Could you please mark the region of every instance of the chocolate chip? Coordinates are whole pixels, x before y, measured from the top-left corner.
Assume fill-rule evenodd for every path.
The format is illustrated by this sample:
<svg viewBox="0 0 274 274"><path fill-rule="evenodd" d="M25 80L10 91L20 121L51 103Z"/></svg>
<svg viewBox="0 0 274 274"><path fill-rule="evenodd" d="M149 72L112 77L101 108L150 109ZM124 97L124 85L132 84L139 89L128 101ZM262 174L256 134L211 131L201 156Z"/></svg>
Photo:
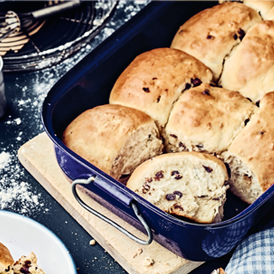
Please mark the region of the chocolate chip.
<svg viewBox="0 0 274 274"><path fill-rule="evenodd" d="M169 194L168 194L165 196L166 200L171 201L175 200L176 199L176 195L172 193L171 193Z"/></svg>
<svg viewBox="0 0 274 274"><path fill-rule="evenodd" d="M183 195L182 192L178 191L175 191L172 193L178 196L179 196L179 200Z"/></svg>
<svg viewBox="0 0 274 274"><path fill-rule="evenodd" d="M246 119L244 122L245 125L247 125L247 124L250 120L251 119Z"/></svg>
<svg viewBox="0 0 274 274"><path fill-rule="evenodd" d="M182 148L184 149L182 150L186 150L186 146L181 142L179 142L179 147Z"/></svg>
<svg viewBox="0 0 274 274"><path fill-rule="evenodd" d="M195 146L198 148L199 149L203 149L203 144L199 144Z"/></svg>
<svg viewBox="0 0 274 274"><path fill-rule="evenodd" d="M179 210L184 211L183 207L177 204L175 204L174 207L176 209L181 209Z"/></svg>
<svg viewBox="0 0 274 274"><path fill-rule="evenodd" d="M259 131L258 134L264 135L265 131Z"/></svg>
<svg viewBox="0 0 274 274"><path fill-rule="evenodd" d="M259 99L256 103L256 106L259 107L260 105L260 101Z"/></svg>
<svg viewBox="0 0 274 274"><path fill-rule="evenodd" d="M153 77L152 80L157 80L157 77Z"/></svg>
<svg viewBox="0 0 274 274"><path fill-rule="evenodd" d="M209 34L207 37L207 39L214 39L215 37Z"/></svg>
<svg viewBox="0 0 274 274"><path fill-rule="evenodd" d="M239 39L242 40L243 39L245 35L245 31L243 29L239 29L238 31Z"/></svg>
<svg viewBox="0 0 274 274"><path fill-rule="evenodd" d="M173 178L176 180L180 180L182 177L182 175L177 175Z"/></svg>
<svg viewBox="0 0 274 274"><path fill-rule="evenodd" d="M210 95L210 91L207 89L206 89L201 93L204 95Z"/></svg>
<svg viewBox="0 0 274 274"><path fill-rule="evenodd" d="M220 199L220 197L215 197L217 198L212 198L212 200L219 201Z"/></svg>
<svg viewBox="0 0 274 274"><path fill-rule="evenodd" d="M213 170L211 167L205 166L203 164L203 166L206 171L206 172L211 173Z"/></svg>
<svg viewBox="0 0 274 274"><path fill-rule="evenodd" d="M147 93L151 92L150 91L148 87L143 87L143 91L145 91Z"/></svg>
<svg viewBox="0 0 274 274"><path fill-rule="evenodd" d="M23 267L20 269L20 271L21 273L26 274L30 274L31 273L27 268Z"/></svg>
<svg viewBox="0 0 274 274"><path fill-rule="evenodd" d="M200 79L198 78L193 78L195 79L191 78L191 83L192 83L194 87L198 86L202 83Z"/></svg>
<svg viewBox="0 0 274 274"><path fill-rule="evenodd" d="M185 88L181 91L183 92L191 88L191 84L190 83L186 83L185 86Z"/></svg>
<svg viewBox="0 0 274 274"><path fill-rule="evenodd" d="M209 196L207 195L201 195L196 197L200 198L205 198Z"/></svg>
<svg viewBox="0 0 274 274"><path fill-rule="evenodd" d="M154 179L158 181L162 178L164 177L163 171L161 170L159 171L155 174L155 175Z"/></svg>
<svg viewBox="0 0 274 274"><path fill-rule="evenodd" d="M176 135L172 134L169 135L174 138L178 138Z"/></svg>
<svg viewBox="0 0 274 274"><path fill-rule="evenodd" d="M159 102L161 98L161 97L160 95L157 99L157 103L159 103Z"/></svg>
<svg viewBox="0 0 274 274"><path fill-rule="evenodd" d="M251 102L253 101L248 97L245 98Z"/></svg>
<svg viewBox="0 0 274 274"><path fill-rule="evenodd" d="M171 176L177 175L180 174L179 171L175 170L171 172Z"/></svg>
<svg viewBox="0 0 274 274"><path fill-rule="evenodd" d="M233 35L234 40L237 40L238 39L238 35L236 34Z"/></svg>

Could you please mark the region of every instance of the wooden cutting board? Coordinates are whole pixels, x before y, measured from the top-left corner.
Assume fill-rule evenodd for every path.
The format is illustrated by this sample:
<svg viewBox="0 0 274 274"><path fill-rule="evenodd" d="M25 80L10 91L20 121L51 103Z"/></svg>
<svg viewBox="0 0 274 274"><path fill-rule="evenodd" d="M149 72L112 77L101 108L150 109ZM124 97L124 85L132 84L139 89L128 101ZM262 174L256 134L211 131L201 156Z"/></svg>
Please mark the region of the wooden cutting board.
<svg viewBox="0 0 274 274"><path fill-rule="evenodd" d="M189 261L178 256L171 252L154 241L146 247L135 242L111 226L87 211L76 201L72 193L70 184L61 170L56 160L54 151L53 144L45 132L30 140L21 147L18 152L18 158L22 164L32 175L66 210L100 245L129 273L136 274L169 274L174 273L187 274L203 263ZM146 239L145 235L90 198L85 192L78 193L83 201L99 212L108 217L140 238ZM149 266L148 262L155 262Z"/></svg>

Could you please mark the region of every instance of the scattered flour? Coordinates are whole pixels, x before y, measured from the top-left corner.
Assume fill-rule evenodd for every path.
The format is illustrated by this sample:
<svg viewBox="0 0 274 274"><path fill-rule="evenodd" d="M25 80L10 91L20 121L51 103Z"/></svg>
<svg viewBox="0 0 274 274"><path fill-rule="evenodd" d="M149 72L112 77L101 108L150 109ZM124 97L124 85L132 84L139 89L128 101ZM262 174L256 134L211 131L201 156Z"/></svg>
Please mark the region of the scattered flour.
<svg viewBox="0 0 274 274"><path fill-rule="evenodd" d="M11 210L23 215L32 216L42 212L47 213L50 209L50 205L46 204L45 199L40 192L37 192L36 187L27 181L27 171L23 168L18 159L17 154L18 149L27 141L40 133L44 130L41 121L41 112L42 104L48 92L51 88L62 76L91 51L104 40L145 6L150 1L132 1L122 0L117 7L117 13L123 13L122 19L113 17L104 29L94 38L92 42L81 49L78 53L59 64L51 68L36 71L29 73L30 77L15 77L15 88L21 91L14 98L12 107L15 111L5 119L4 123L5 131L0 133L0 210ZM9 134L10 131L12 134L8 135L10 139L7 143L6 138L1 140L2 135Z"/></svg>

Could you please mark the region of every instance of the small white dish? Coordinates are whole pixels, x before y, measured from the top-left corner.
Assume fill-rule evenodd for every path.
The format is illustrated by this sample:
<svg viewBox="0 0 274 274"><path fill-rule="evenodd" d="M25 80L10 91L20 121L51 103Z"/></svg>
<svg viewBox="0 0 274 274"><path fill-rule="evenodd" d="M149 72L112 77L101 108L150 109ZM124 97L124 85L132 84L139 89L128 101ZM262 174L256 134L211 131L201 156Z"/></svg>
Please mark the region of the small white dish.
<svg viewBox="0 0 274 274"><path fill-rule="evenodd" d="M8 247L15 261L19 259L23 255L28 255L32 252L34 252L38 260L38 266L47 274L63 273L70 274L77 274L76 266L69 252L61 240L50 230L41 224L27 217L8 211L0 210L0 242L1 242Z"/></svg>

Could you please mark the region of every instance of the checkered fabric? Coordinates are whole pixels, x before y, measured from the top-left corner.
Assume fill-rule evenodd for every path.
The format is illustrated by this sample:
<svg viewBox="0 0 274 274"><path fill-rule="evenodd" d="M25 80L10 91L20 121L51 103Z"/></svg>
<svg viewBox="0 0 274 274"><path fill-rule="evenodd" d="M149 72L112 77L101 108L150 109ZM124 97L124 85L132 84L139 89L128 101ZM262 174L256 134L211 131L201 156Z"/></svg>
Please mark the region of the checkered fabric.
<svg viewBox="0 0 274 274"><path fill-rule="evenodd" d="M225 270L227 274L269 274L274 273L274 228L269 228L251 235L249 236L240 243L235 250Z"/></svg>

